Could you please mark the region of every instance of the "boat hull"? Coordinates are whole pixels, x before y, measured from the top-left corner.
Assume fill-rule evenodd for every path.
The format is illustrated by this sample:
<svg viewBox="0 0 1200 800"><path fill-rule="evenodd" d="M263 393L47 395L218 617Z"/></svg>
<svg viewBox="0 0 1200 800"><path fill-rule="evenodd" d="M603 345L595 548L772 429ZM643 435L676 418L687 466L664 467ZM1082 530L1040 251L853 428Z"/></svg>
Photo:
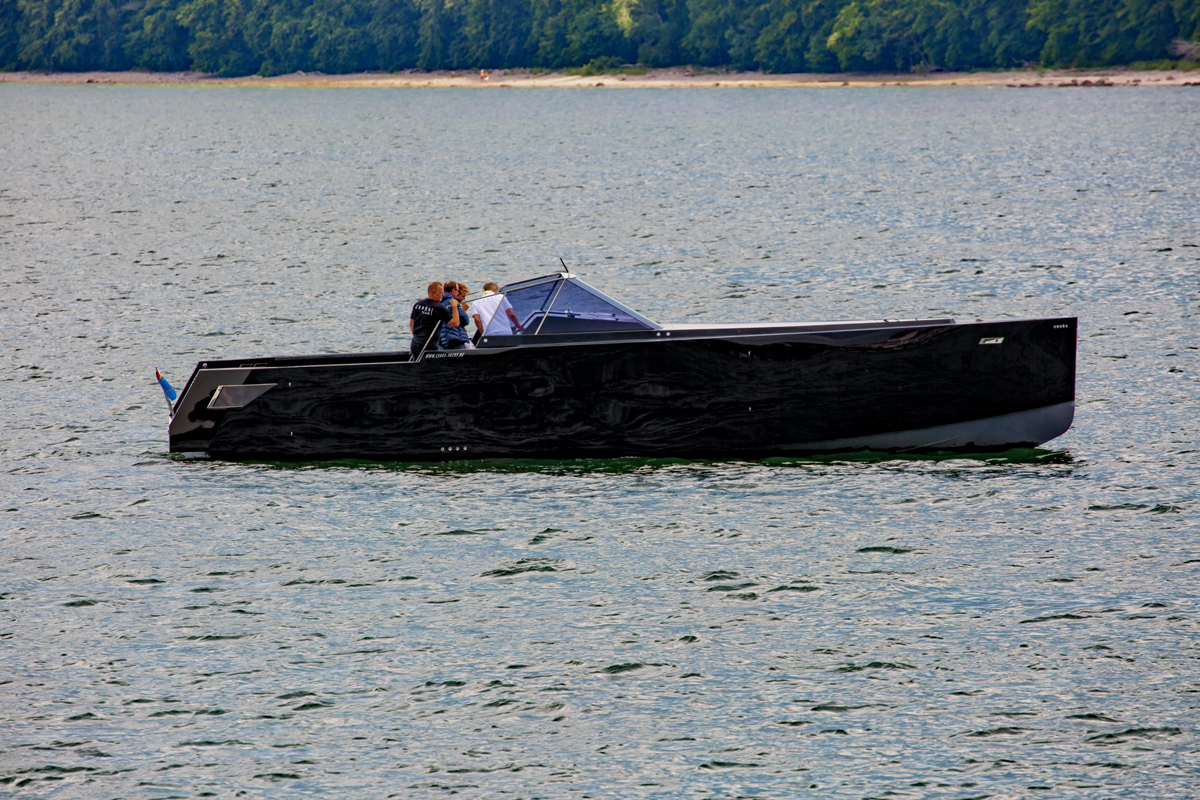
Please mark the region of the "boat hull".
<svg viewBox="0 0 1200 800"><path fill-rule="evenodd" d="M404 353L207 362L198 366L174 411L170 449L232 459L305 460L345 459L433 461L473 458L557 458L639 456L746 458L860 450L991 450L1043 444L1070 428L1074 407L1076 322L1074 318L966 323L947 321L765 328L651 331L615 334L603 341L576 336L496 337L476 351L436 352L410 363Z"/></svg>

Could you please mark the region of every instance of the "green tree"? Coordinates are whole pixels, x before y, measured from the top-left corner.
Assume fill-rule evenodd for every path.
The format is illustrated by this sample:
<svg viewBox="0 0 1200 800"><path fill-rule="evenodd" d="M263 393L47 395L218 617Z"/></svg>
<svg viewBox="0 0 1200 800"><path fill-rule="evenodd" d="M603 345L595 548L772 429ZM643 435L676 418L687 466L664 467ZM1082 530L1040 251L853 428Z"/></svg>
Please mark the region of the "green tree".
<svg viewBox="0 0 1200 800"><path fill-rule="evenodd" d="M569 4L566 28L568 46L563 58L565 64L585 64L596 59L605 57L626 60L626 40L617 22L613 7L609 3L581 0Z"/></svg>
<svg viewBox="0 0 1200 800"><path fill-rule="evenodd" d="M124 45L126 55L135 67L155 71L181 71L191 67L191 58L188 52L188 30L178 21L180 0L149 0L135 14L127 26Z"/></svg>
<svg viewBox="0 0 1200 800"><path fill-rule="evenodd" d="M695 63L707 66L723 66L730 63L730 50L739 33L739 22L744 19L748 4L743 0L688 0L688 10L691 26L682 43L685 56Z"/></svg>
<svg viewBox="0 0 1200 800"><path fill-rule="evenodd" d="M617 21L627 39L635 50L634 60L638 63L656 67L664 67L682 63L682 42L689 28L689 18L686 0L618 0L614 5Z"/></svg>
<svg viewBox="0 0 1200 800"><path fill-rule="evenodd" d="M1115 30L1114 7L1123 0L1033 0L1029 5L1029 28L1045 32L1047 38L1041 54L1042 62L1052 65L1083 66L1104 63L1107 59L1105 53L1113 44L1104 40L1106 34L1111 37Z"/></svg>
<svg viewBox="0 0 1200 800"><path fill-rule="evenodd" d="M507 68L526 65L531 55L528 51L531 28L531 11L527 0L467 0L464 34L466 42L466 56L474 66Z"/></svg>
<svg viewBox="0 0 1200 800"><path fill-rule="evenodd" d="M118 7L110 0L62 0L61 4L53 2L27 2L21 10L28 14L25 35L21 37L17 61L20 66L67 71L105 70L124 70L132 66L123 49L123 27L133 10L130 6Z"/></svg>
<svg viewBox="0 0 1200 800"><path fill-rule="evenodd" d="M17 32L18 46L16 63L17 69L46 69L48 61L46 42L46 35L52 25L57 5L49 0L17 0L19 21Z"/></svg>
<svg viewBox="0 0 1200 800"><path fill-rule="evenodd" d="M528 44L529 49L532 53L531 65L537 67L556 67L560 65L559 56L566 48L566 34L565 27L562 23L562 10L560 0L530 0L530 34Z"/></svg>
<svg viewBox="0 0 1200 800"><path fill-rule="evenodd" d="M375 40L371 32L373 9L365 0L315 0L308 17L312 26L311 57L309 61L317 71L334 74L377 69L378 59Z"/></svg>
<svg viewBox="0 0 1200 800"><path fill-rule="evenodd" d="M631 56L629 44L618 22L617 11L611 4L602 0L532 0L530 38L533 66L557 68L584 65L595 59L607 57L624 60Z"/></svg>
<svg viewBox="0 0 1200 800"><path fill-rule="evenodd" d="M1198 15L1196 0L1186 2L1167 0L1031 0L1029 27L1046 33L1046 40L1040 56L1044 64L1069 66L1088 66L1107 65L1165 57L1170 41L1188 27L1193 26Z"/></svg>
<svg viewBox="0 0 1200 800"><path fill-rule="evenodd" d="M1045 34L1028 26L1029 17L1026 6L1004 0L968 0L965 13L973 26L979 39L979 55L977 67L1003 67L1020 66L1038 61L1045 42Z"/></svg>
<svg viewBox="0 0 1200 800"><path fill-rule="evenodd" d="M979 49L986 29L971 18L961 0L856 0L841 8L826 43L843 68L874 69L925 69L937 66L958 69L990 65Z"/></svg>
<svg viewBox="0 0 1200 800"><path fill-rule="evenodd" d="M0 68L205 70L225 75L270 74L313 69L333 73L380 68L448 69L535 66L558 68L634 60L657 67L685 63L776 71L1004 67L1037 62L1058 65L1103 65L1164 58L1174 40L1200 41L1200 0L723 0L0 0Z"/></svg>
<svg viewBox="0 0 1200 800"><path fill-rule="evenodd" d="M416 46L418 54L416 65L419 69L453 69L462 66L459 62L459 54L463 49L461 41L462 23L462 7L454 0L420 0L421 15Z"/></svg>
<svg viewBox="0 0 1200 800"><path fill-rule="evenodd" d="M838 69L837 57L827 46L837 15L850 0L811 0L798 4L789 0L770 0L759 8L765 18L755 42L754 59L766 70L774 72L832 72Z"/></svg>
<svg viewBox="0 0 1200 800"><path fill-rule="evenodd" d="M21 14L17 0L0 0L0 71L10 71L17 67L20 44L20 27Z"/></svg>
<svg viewBox="0 0 1200 800"><path fill-rule="evenodd" d="M378 68L391 71L415 68L418 60L417 37L421 18L420 11L411 0L372 0L371 15L368 29L377 57Z"/></svg>
<svg viewBox="0 0 1200 800"><path fill-rule="evenodd" d="M802 21L800 8L777 8L788 4L782 0L759 7L767 20L755 42L755 58L765 70L772 72L801 72L806 70L809 44L809 31Z"/></svg>
<svg viewBox="0 0 1200 800"><path fill-rule="evenodd" d="M191 0L182 6L178 15L179 22L188 29L190 41L188 50L194 69L229 76L252 74L259 70L262 60L251 51L242 32L246 14L244 0Z"/></svg>
<svg viewBox="0 0 1200 800"><path fill-rule="evenodd" d="M1172 5L1175 17L1179 26L1179 38L1193 42L1200 41L1200 0L1173 0Z"/></svg>
<svg viewBox="0 0 1200 800"><path fill-rule="evenodd" d="M803 7L802 18L809 32L809 45L805 55L807 69L816 72L836 72L839 67L837 56L828 46L828 41L832 33L838 15L847 0L819 0L807 4Z"/></svg>
<svg viewBox="0 0 1200 800"><path fill-rule="evenodd" d="M314 31L309 15L312 10L311 5L305 5L305 0L255 0L249 5L242 32L250 48L261 60L258 73L264 75L273 75L314 70L311 57L314 37Z"/></svg>

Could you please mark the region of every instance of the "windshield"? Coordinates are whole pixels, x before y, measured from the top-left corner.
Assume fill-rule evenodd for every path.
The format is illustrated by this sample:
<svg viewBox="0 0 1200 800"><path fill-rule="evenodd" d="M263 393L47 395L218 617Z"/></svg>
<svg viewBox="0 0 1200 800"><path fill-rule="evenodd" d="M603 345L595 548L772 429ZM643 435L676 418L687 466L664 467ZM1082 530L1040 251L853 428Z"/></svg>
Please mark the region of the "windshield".
<svg viewBox="0 0 1200 800"><path fill-rule="evenodd" d="M560 281L552 281L505 293L521 324L528 328L530 320L542 310L548 303L555 288L559 285Z"/></svg>
<svg viewBox="0 0 1200 800"><path fill-rule="evenodd" d="M531 285L519 285L505 293L527 334L539 334L652 329L656 327L653 323L575 278L554 277L544 282Z"/></svg>

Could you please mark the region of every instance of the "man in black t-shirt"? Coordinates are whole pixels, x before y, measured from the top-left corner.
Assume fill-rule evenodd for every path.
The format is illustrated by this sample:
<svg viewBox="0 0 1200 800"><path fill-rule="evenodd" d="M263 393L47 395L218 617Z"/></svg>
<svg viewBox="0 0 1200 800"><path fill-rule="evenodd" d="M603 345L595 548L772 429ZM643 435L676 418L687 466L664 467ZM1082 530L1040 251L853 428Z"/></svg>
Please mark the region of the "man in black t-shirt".
<svg viewBox="0 0 1200 800"><path fill-rule="evenodd" d="M430 336L435 330L439 323L457 326L459 322L458 301L451 296L448 308L440 303L445 295L442 282L429 283L427 297L414 304L409 321L412 337L410 349L413 358L420 354Z"/></svg>

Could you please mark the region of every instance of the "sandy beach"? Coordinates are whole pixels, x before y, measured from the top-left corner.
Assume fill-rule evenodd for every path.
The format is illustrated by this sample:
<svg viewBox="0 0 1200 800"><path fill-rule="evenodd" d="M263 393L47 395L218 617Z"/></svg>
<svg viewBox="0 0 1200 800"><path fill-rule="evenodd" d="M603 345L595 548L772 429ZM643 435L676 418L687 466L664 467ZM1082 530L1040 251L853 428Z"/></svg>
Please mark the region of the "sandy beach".
<svg viewBox="0 0 1200 800"><path fill-rule="evenodd" d="M1168 70L1135 70L1127 68L1003 71L908 73L769 74L754 72L722 72L683 68L654 69L641 74L582 75L526 70L495 70L483 76L478 71L414 71L336 75L300 72L266 78L259 76L224 78L211 74L192 72L161 73L142 71L61 73L41 71L0 73L0 83L175 84L233 86L394 88L598 88L686 88L691 87L756 88L760 87L817 88L903 86L988 86L1018 88L1047 88L1133 86L1200 86L1200 71Z"/></svg>

